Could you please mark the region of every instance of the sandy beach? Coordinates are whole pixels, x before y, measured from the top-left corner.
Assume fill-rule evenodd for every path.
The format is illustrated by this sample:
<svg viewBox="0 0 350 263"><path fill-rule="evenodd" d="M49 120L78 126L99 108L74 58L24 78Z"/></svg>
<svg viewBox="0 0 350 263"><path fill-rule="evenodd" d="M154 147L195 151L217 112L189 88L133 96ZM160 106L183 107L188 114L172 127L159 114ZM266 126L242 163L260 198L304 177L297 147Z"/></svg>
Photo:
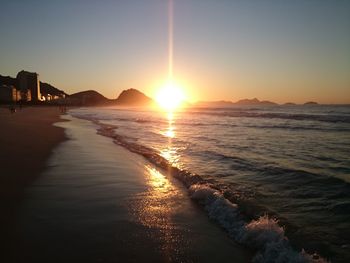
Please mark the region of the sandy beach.
<svg viewBox="0 0 350 263"><path fill-rule="evenodd" d="M24 186L28 184L39 175L39 174L45 167L46 161L52 150L59 142L63 141L65 137L63 129L52 125L54 123L60 121L60 113L57 107L26 107L13 114L10 113L8 109L0 108L0 123L1 121L0 137L1 153L0 151L1 167L1 184L0 193L2 198L16 198L21 192Z"/></svg>
<svg viewBox="0 0 350 263"><path fill-rule="evenodd" d="M0 239L2 247L6 252L16 248L12 243L12 228L15 216L15 211L22 199L24 188L35 180L46 167L46 163L54 147L65 139L64 129L51 125L54 123L60 121L60 113L57 107L25 107L12 115L7 108L2 107L0 110L0 121L1 125L0 134L0 143L1 147L0 156L1 163L0 182L1 217L0 222Z"/></svg>
<svg viewBox="0 0 350 263"><path fill-rule="evenodd" d="M47 164L47 168L35 182L27 187L17 215L14 232L17 251L12 254L11 262L216 262L249 262L252 255L250 251L235 243L215 224L211 222L199 206L189 198L186 189L175 179L167 176L165 172L158 169L142 158L113 143L111 139L96 134L96 128L93 123L68 116L69 121L55 124L64 128L68 139L55 148Z"/></svg>

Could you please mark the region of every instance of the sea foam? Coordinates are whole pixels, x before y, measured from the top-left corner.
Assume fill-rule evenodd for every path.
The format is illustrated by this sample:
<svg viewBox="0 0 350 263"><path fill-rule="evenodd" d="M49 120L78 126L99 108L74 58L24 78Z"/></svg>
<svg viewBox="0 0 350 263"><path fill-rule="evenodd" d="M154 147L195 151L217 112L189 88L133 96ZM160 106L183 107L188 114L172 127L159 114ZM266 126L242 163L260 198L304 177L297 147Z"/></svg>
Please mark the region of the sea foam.
<svg viewBox="0 0 350 263"><path fill-rule="evenodd" d="M285 235L284 228L278 224L278 220L267 215L262 216L255 220L245 223L239 212L238 205L231 202L222 195L220 191L213 189L209 184L195 184L189 187L189 191L191 198L203 205L210 218L218 223L228 232L229 236L238 242L256 250L257 252L253 259L253 262L265 263L270 262L283 263L281 262L300 263L306 263L308 262L319 263L329 262L316 254L310 255L303 250L299 252L293 249L288 239Z"/></svg>

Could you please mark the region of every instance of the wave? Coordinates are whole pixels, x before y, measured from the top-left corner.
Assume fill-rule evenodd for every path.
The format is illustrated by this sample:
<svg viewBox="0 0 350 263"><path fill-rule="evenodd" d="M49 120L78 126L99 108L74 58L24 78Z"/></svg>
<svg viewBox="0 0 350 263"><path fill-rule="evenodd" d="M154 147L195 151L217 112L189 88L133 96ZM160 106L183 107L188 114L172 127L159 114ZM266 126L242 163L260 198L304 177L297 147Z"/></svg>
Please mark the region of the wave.
<svg viewBox="0 0 350 263"><path fill-rule="evenodd" d="M313 262L317 263L328 262L317 254L308 254L303 250L299 252L293 249L288 239L285 235L285 229L278 224L278 220L270 217L266 214L255 220L251 220L249 223L245 223L241 215L237 204L232 203L224 197L220 191L213 189L209 184L194 184L189 189L191 198L197 201L204 206L210 218L218 223L228 232L229 236L238 242L254 249L258 251L254 257L253 262L265 263L270 262Z"/></svg>
<svg viewBox="0 0 350 263"><path fill-rule="evenodd" d="M264 215L257 218L250 219L245 216L237 203L225 197L225 189L213 179L209 180L202 177L189 171L172 166L165 158L161 156L154 150L143 145L128 141L122 136L115 133L115 127L103 124L94 118L92 121L100 127L97 129L98 134L112 138L115 143L124 147L133 152L141 155L156 166L169 172L169 174L180 180L188 189L192 199L197 201L207 212L209 217L220 225L229 235L234 240L255 250L256 254L252 262L288 262L292 263L297 262L304 263L308 262L321 263L328 261L316 254L309 254L304 251L297 251L293 248L285 234L284 228L280 226L277 219Z"/></svg>
<svg viewBox="0 0 350 263"><path fill-rule="evenodd" d="M323 175L300 169L296 169L279 166L272 162L253 160L249 160L232 155L228 155L207 149L199 152L190 153L200 155L204 159L217 160L221 162L225 162L232 170L239 171L255 172L254 180L260 180L272 181L276 183L286 184L286 182L291 183L301 183L315 186L316 187L325 187L328 189L337 188L338 192L344 188L348 190L350 198L350 184L342 179L336 177ZM349 173L349 169L340 165L338 160L330 157L321 157L316 159L318 159L336 163L338 166L331 169L342 171L340 172Z"/></svg>
<svg viewBox="0 0 350 263"><path fill-rule="evenodd" d="M218 116L235 117L258 118L277 119L275 118L282 119L297 120L302 121L304 120L335 123L350 123L350 116L348 115L314 114L298 114L270 112L257 112L251 111L233 110L235 111L229 110L231 111L197 111L196 114L201 114Z"/></svg>
<svg viewBox="0 0 350 263"><path fill-rule="evenodd" d="M336 127L332 128L328 127L322 127L318 126L314 127L310 126L297 126L293 124L293 126L291 125L246 125L243 127L262 129L284 129L296 131L300 130L301 131L322 131L341 132L349 132L350 130L350 128L342 128Z"/></svg>

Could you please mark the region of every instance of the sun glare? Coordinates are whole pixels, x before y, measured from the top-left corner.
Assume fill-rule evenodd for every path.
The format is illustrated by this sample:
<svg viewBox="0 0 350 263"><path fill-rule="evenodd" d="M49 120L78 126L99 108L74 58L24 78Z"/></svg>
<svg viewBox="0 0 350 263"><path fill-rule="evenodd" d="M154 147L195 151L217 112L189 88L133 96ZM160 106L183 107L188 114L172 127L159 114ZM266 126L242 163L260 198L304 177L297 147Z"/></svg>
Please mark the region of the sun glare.
<svg viewBox="0 0 350 263"><path fill-rule="evenodd" d="M181 88L177 86L174 82L169 82L158 91L156 96L156 100L160 107L168 111L172 111L180 107L185 98L184 94Z"/></svg>

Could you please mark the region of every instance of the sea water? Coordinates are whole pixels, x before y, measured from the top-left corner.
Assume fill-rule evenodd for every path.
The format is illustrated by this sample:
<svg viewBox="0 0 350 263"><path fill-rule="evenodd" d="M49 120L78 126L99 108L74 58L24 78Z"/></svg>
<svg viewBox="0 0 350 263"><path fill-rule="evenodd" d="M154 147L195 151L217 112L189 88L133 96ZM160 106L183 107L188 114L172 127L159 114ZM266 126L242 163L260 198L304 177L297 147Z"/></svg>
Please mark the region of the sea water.
<svg viewBox="0 0 350 263"><path fill-rule="evenodd" d="M260 262L284 261L297 262L322 261L322 257L335 262L350 262L350 106L315 105L291 106L249 106L218 108L193 108L171 113L136 109L96 108L82 108L69 111L74 116L91 120L99 127L97 133L114 138L115 142L141 155L179 179L188 187L190 196L202 205L211 219L218 223L235 240L256 250L255 261Z"/></svg>

